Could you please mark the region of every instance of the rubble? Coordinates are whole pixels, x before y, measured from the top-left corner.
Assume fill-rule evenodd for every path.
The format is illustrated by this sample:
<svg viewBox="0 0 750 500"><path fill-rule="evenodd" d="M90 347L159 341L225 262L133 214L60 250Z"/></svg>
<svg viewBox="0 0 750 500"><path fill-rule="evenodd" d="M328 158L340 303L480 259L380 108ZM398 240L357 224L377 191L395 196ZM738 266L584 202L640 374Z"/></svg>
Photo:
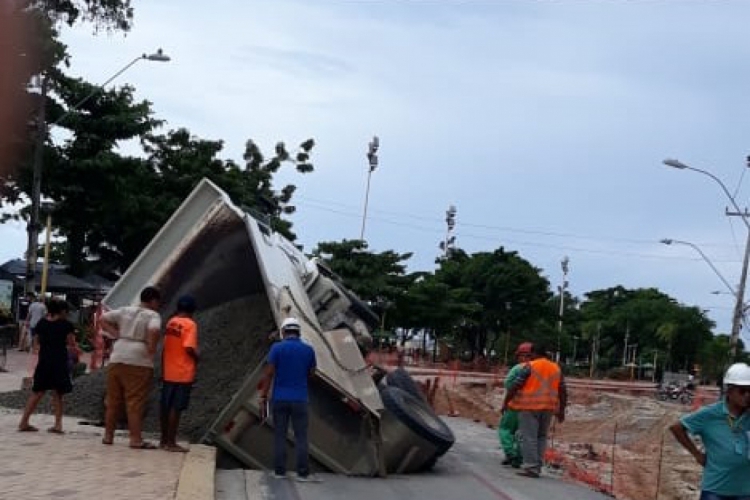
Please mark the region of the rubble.
<svg viewBox="0 0 750 500"><path fill-rule="evenodd" d="M201 355L196 382L191 395L190 407L184 412L180 425L180 434L194 442L199 441L206 429L241 385L246 375L250 361L259 357L259 353L265 352L265 346L252 341L259 336L245 335L242 329L227 327L232 324L256 324L250 316L256 311L264 311L260 304L255 304L252 299L244 298L197 313L196 318L199 325L199 347ZM104 399L106 378L103 370L76 379L73 392L65 397L65 413L95 423L101 423L104 418ZM154 390L148 409L143 429L150 432L159 432L158 409L158 390ZM0 394L0 406L19 409L23 408L29 395L28 391L18 391ZM40 407L40 412L51 412L51 407L47 397Z"/></svg>

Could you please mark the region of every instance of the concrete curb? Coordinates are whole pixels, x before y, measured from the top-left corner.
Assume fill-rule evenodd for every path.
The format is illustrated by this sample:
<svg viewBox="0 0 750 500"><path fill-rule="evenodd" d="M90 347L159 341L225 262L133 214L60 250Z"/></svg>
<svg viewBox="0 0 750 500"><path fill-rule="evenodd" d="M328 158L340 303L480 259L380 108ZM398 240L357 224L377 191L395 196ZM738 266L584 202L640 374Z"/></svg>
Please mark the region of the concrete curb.
<svg viewBox="0 0 750 500"><path fill-rule="evenodd" d="M216 450L214 447L203 445L192 444L189 451L186 456L182 466L175 496L175 500L214 500L215 496L215 484Z"/></svg>

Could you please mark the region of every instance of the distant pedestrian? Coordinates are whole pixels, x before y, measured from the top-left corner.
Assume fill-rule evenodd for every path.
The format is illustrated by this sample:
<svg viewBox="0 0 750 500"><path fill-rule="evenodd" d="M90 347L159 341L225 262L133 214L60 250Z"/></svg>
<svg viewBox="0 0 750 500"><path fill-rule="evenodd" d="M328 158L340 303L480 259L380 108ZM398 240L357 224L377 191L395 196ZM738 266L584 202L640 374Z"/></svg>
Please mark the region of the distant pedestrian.
<svg viewBox="0 0 750 500"><path fill-rule="evenodd" d="M508 408L502 412L498 428L499 440L505 455L502 465L516 468L520 468L522 461L522 457L517 434L519 427L518 411ZM532 342L524 342L519 345L515 353L517 362L508 372L505 378L504 384L505 392L509 391L517 379L525 364L530 358L533 348Z"/></svg>
<svg viewBox="0 0 750 500"><path fill-rule="evenodd" d="M750 434L750 367L744 363L736 363L729 367L723 379L725 387L725 396L718 402L704 407L695 412L683 417L669 428L677 440L695 459L704 468L702 480L700 500L750 500L750 448L748 441ZM688 434L700 437L704 450L699 449Z"/></svg>
<svg viewBox="0 0 750 500"><path fill-rule="evenodd" d="M124 408L126 412L129 431L130 447L137 449L156 449L156 445L142 440L142 424L146 402L153 389L154 377L154 358L161 333L161 318L157 312L160 307L161 295L158 289L150 286L142 289L139 306L128 306L106 312L101 317L102 330L116 340L114 344L107 373L105 427L103 443L109 445L113 443L115 428Z"/></svg>
<svg viewBox="0 0 750 500"><path fill-rule="evenodd" d="M273 345L268 356L268 360L259 391L261 408L265 406L272 385L271 407L274 429L274 477L281 479L286 477L286 467L287 431L290 419L294 431L296 454L297 480L301 482L313 482L320 481L309 471L308 440L308 379L313 375L316 368L316 357L313 348L301 340L301 326L295 318L287 318L282 322L281 329L282 341Z"/></svg>
<svg viewBox="0 0 750 500"><path fill-rule="evenodd" d="M47 391L52 391L55 425L47 430L52 433L63 434L63 396L72 391L72 385L68 362L68 346L75 345L75 327L67 320L68 306L64 301L55 299L49 302L48 315L37 322L35 328L39 345L39 356L33 379L32 394L29 398L17 430L24 432L34 432L39 430L29 423L30 417Z"/></svg>
<svg viewBox="0 0 750 500"><path fill-rule="evenodd" d="M195 380L197 364L199 359L198 336L198 327L193 317L197 307L195 300L192 296L183 296L178 299L176 314L166 324L163 348L163 375L160 405L161 436L160 447L170 452L186 452L189 450L177 444L177 435L181 413L188 408L192 386Z"/></svg>
<svg viewBox="0 0 750 500"><path fill-rule="evenodd" d="M45 317L47 313L47 309L44 297L40 295L36 300L29 305L26 323L26 328L28 332L28 345L32 351L36 351L38 347L38 344L36 336L36 327L41 319Z"/></svg>
<svg viewBox="0 0 750 500"><path fill-rule="evenodd" d="M530 361L523 366L516 380L506 394L503 404L503 413L509 409L518 411L520 443L523 461L522 471L517 474L537 479L540 475L547 443L548 430L554 415L560 423L564 421L567 402L567 393L561 369L556 363L548 359L546 349L541 343L534 343Z"/></svg>
<svg viewBox="0 0 750 500"><path fill-rule="evenodd" d="M30 334L28 331L27 325L28 311L31 304L34 300L34 294L30 292L25 296L18 299L16 319L18 326L18 335L19 333L17 348L21 351L27 350L27 345L29 340Z"/></svg>

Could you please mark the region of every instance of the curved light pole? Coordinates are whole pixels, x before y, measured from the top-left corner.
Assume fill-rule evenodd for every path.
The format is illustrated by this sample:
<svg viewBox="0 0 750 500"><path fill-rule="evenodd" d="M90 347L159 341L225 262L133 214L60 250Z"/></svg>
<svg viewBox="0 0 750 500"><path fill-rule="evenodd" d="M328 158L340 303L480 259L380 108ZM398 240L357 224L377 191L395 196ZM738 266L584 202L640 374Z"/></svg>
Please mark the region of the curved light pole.
<svg viewBox="0 0 750 500"><path fill-rule="evenodd" d="M698 246L690 242L680 240L668 239L663 239L659 241L666 245L671 245L675 244L689 246L698 252L706 263L710 266L713 271L719 278L733 296L737 297L737 292L715 266L712 262Z"/></svg>
<svg viewBox="0 0 750 500"><path fill-rule="evenodd" d="M666 159L662 162L667 166L683 170L691 170L703 174L715 181L721 188L744 223L748 231L746 246L739 285L735 291L735 296L736 300L732 320L732 330L730 338L730 355L733 360L736 355L738 342L742 326L742 321L744 309L744 296L746 285L748 269L748 264L750 260L750 223L746 214L741 210L734 197L723 182L715 175L707 171L689 166L675 159ZM734 289L730 285L729 289Z"/></svg>
<svg viewBox="0 0 750 500"><path fill-rule="evenodd" d="M72 106L56 120L48 125L46 121L46 108L47 78L43 76L41 84L41 98L39 106L38 125L38 133L35 148L32 177L31 210L29 221L27 225L28 241L27 240L25 292L34 292L36 288L36 275L37 253L40 224L41 184L42 176L44 143L48 130L64 121L72 112L79 108L111 82L138 62L144 60L159 62L167 62L171 59L159 48L155 53L138 56L100 85L96 86L88 95Z"/></svg>

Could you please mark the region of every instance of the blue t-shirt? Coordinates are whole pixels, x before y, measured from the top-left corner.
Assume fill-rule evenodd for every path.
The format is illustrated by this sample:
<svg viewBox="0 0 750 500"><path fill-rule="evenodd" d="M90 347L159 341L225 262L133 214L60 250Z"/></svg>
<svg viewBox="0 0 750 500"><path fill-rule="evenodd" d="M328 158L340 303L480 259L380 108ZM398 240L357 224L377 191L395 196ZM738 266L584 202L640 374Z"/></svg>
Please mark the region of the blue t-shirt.
<svg viewBox="0 0 750 500"><path fill-rule="evenodd" d="M316 360L315 353L312 347L304 343L298 337L288 337L282 341L273 345L268 356L268 363L274 366L275 372L273 383L272 401L299 402L308 402L308 378L310 373L316 366Z"/></svg>
<svg viewBox="0 0 750 500"><path fill-rule="evenodd" d="M750 428L750 417L745 413L738 418L731 418L724 401L720 401L681 418L681 422L688 432L701 438L706 452L706 463L703 474L701 489L718 495L737 496L750 495L750 461L748 443Z"/></svg>

